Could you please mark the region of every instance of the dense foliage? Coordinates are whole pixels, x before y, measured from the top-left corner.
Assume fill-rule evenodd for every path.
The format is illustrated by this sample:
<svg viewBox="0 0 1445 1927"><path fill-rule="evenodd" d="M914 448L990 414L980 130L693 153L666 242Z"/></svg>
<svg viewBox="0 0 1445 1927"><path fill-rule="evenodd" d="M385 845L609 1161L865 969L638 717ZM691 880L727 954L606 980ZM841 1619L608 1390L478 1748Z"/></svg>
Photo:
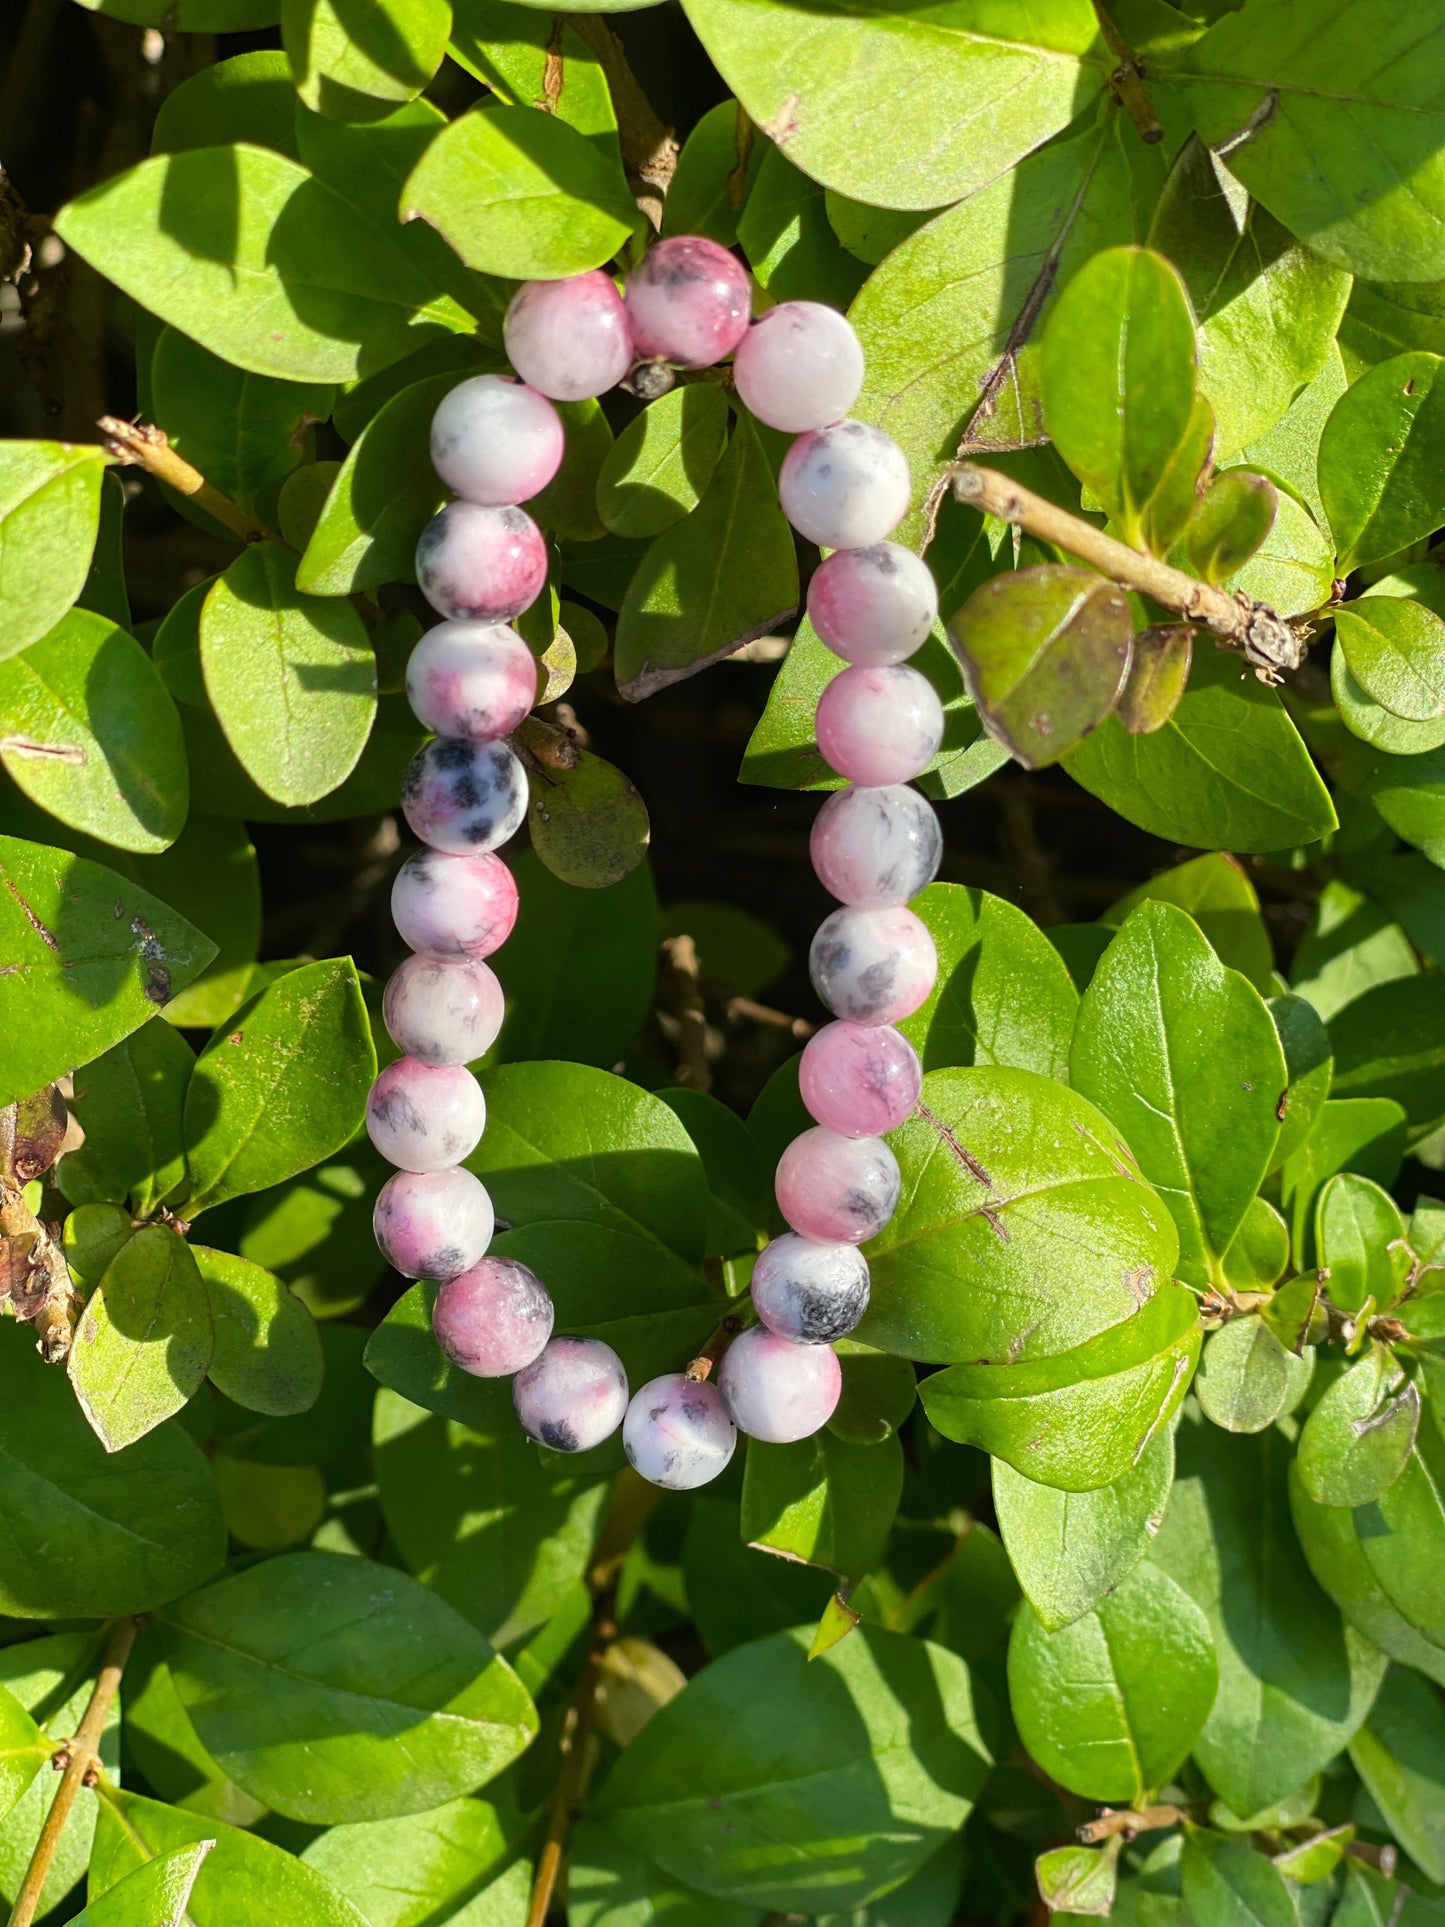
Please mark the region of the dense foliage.
<svg viewBox="0 0 1445 1927"><path fill-rule="evenodd" d="M1445 549L1445 18L1438 1L942 1L708 0L587 12L494 0L31 0L1 24L0 325L0 1497L0 1890L17 1921L217 1927L750 1927L789 1919L894 1927L1078 1913L1155 1927L1432 1927L1445 1907L1445 1201ZM868 357L858 416L893 435L913 466L913 506L896 537L928 557L943 622L917 658L944 702L948 735L922 786L940 804L949 857L916 904L941 957L938 989L904 1026L927 1071L920 1110L890 1137L904 1177L833 1420L811 1440L748 1448L696 1496L646 1489L609 1444L569 1458L520 1434L506 1385L458 1372L431 1338L431 1288L389 1273L373 1245L365 1093L394 1050L380 1021L401 773L424 738L401 689L425 623L412 552L445 495L426 453L436 403L463 375L505 368L500 321L518 282L633 266L657 229L735 247L764 306L798 296L847 309ZM481 1066L489 1123L471 1160L504 1224L493 1248L546 1278L562 1330L606 1338L636 1384L717 1343L777 1218L770 1173L804 1115L794 1052L817 1017L800 960L824 899L806 872L814 794L837 787L813 734L816 699L841 665L798 612L818 556L784 521L776 474L787 444L712 369L563 407L565 464L537 501L551 580L519 627L546 669L539 710L515 732L531 791L502 1035Z"/></svg>

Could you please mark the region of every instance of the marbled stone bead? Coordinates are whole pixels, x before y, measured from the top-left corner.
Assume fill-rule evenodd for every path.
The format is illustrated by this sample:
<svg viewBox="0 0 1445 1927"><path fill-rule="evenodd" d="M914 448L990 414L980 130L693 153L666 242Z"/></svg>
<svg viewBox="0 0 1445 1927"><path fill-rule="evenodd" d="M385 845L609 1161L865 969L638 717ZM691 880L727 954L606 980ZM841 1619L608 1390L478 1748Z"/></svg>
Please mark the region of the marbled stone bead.
<svg viewBox="0 0 1445 1927"><path fill-rule="evenodd" d="M788 1146L778 1164L775 1181L776 1199L785 1221L802 1236L825 1243L863 1244L876 1235L890 1219L900 1196L901 1179L897 1161L887 1143L877 1138L849 1138L818 1126L801 1134Z"/></svg>
<svg viewBox="0 0 1445 1927"><path fill-rule="evenodd" d="M827 1343L849 1334L862 1319L869 1300L870 1278L867 1262L853 1243L823 1242L792 1232L773 1239L755 1261L750 1287L752 1302L764 1326L782 1337L801 1343Z"/></svg>
<svg viewBox="0 0 1445 1927"><path fill-rule="evenodd" d="M738 259L717 243L700 236L673 236L655 243L628 276L625 301L636 356L645 359L657 358L686 367L711 366L731 353L748 329L752 293L747 273Z"/></svg>
<svg viewBox="0 0 1445 1927"><path fill-rule="evenodd" d="M630 1464L648 1482L669 1490L693 1490L716 1477L726 1468L735 1447L736 1433L717 1389L707 1382L690 1381L680 1372L656 1377L638 1390L629 1404L623 1426L623 1446Z"/></svg>
<svg viewBox="0 0 1445 1927"><path fill-rule="evenodd" d="M509 735L527 716L538 698L538 662L522 638L505 624L477 622L443 622L426 633L415 646L406 666L406 697L421 724L441 736L486 741Z"/></svg>
<svg viewBox="0 0 1445 1927"><path fill-rule="evenodd" d="M530 607L546 584L549 563L545 540L532 518L518 506L485 506L459 500L448 505L428 522L417 542L414 562L418 584L430 605L449 620L510 621Z"/></svg>
<svg viewBox="0 0 1445 1927"><path fill-rule="evenodd" d="M868 788L906 783L928 767L942 744L946 724L940 699L928 679L906 664L878 668L852 667L833 678L820 696L815 717L818 748L830 767L854 783Z"/></svg>
<svg viewBox="0 0 1445 1927"><path fill-rule="evenodd" d="M616 1353L600 1339L573 1337L553 1338L534 1362L519 1372L513 1382L513 1404L524 1430L538 1443L565 1453L590 1450L610 1437L622 1422L629 1401L626 1371Z"/></svg>
<svg viewBox="0 0 1445 1927"><path fill-rule="evenodd" d="M433 1331L441 1347L454 1364L471 1375L485 1378L504 1377L525 1369L537 1359L550 1338L554 1319L553 1304L541 1280L525 1265L511 1258L487 1257L444 1284L436 1298L432 1315Z"/></svg>
<svg viewBox="0 0 1445 1927"><path fill-rule="evenodd" d="M457 737L438 737L421 747L404 774L401 799L404 816L414 833L428 846L453 856L493 850L510 838L524 821L529 801L526 774L513 750L504 741L480 743Z"/></svg>
<svg viewBox="0 0 1445 1927"><path fill-rule="evenodd" d="M469 1064L482 1056L498 1036L506 1009L501 984L486 963L415 955L405 960L388 981L383 998L383 1015L388 1032L403 1053L431 1066Z"/></svg>
<svg viewBox="0 0 1445 1927"><path fill-rule="evenodd" d="M846 416L862 388L865 369L862 347L849 321L835 309L813 301L784 301L766 312L741 336L734 359L734 378L738 393L754 417L776 429L793 434L824 428Z"/></svg>
<svg viewBox="0 0 1445 1927"><path fill-rule="evenodd" d="M431 1067L405 1056L383 1069L373 1085L366 1106L367 1131L376 1150L391 1163L411 1173L434 1172L460 1164L477 1146L484 1130L486 1107L480 1085L470 1071L460 1066Z"/></svg>
<svg viewBox="0 0 1445 1927"><path fill-rule="evenodd" d="M835 654L853 664L877 668L903 662L925 642L938 615L937 589L931 570L921 558L899 544L882 542L861 548L840 549L826 558L811 577L807 597L808 614L821 640Z"/></svg>
<svg viewBox="0 0 1445 1927"><path fill-rule="evenodd" d="M837 1356L828 1345L797 1344L762 1327L753 1327L739 1335L728 1348L719 1369L718 1387L727 1410L735 1425L750 1438L773 1444L791 1443L813 1435L825 1425L837 1406L842 1387L842 1372Z"/></svg>
<svg viewBox="0 0 1445 1927"><path fill-rule="evenodd" d="M810 950L810 974L819 998L835 1016L866 1025L896 1024L921 1006L929 996L937 977L937 954L930 932L916 915L904 908L869 910L845 907L834 912L819 926Z"/></svg>
<svg viewBox="0 0 1445 1927"><path fill-rule="evenodd" d="M780 502L789 521L806 539L828 549L853 549L880 542L901 520L909 506L910 480L907 461L898 445L882 431L862 422L848 420L798 436L782 462L779 479Z"/></svg>
<svg viewBox="0 0 1445 1927"><path fill-rule="evenodd" d="M478 960L490 955L504 943L515 925L519 898L513 876L501 859L489 852L455 857L428 849L413 853L402 865L393 883L391 906L393 921L404 942L415 952L436 958Z"/></svg>
<svg viewBox="0 0 1445 1927"><path fill-rule="evenodd" d="M919 792L902 784L877 787L851 786L827 798L814 821L810 837L810 853L817 876L829 893L847 906L870 909L893 908L906 904L935 878L942 856L943 838L936 812Z"/></svg>
<svg viewBox="0 0 1445 1927"><path fill-rule="evenodd" d="M547 486L561 465L565 439L562 423L550 401L527 384L496 374L483 374L466 379L450 390L434 412L430 432L430 462L443 483L463 500L487 506L503 506L528 500Z"/></svg>
<svg viewBox="0 0 1445 1927"><path fill-rule="evenodd" d="M921 1064L913 1046L900 1032L888 1025L866 1025L840 1020L824 1026L806 1044L799 1067L799 1086L804 1105L819 1125L848 1137L880 1136L904 1122L917 1106L922 1080Z"/></svg>
<svg viewBox="0 0 1445 1927"><path fill-rule="evenodd" d="M481 1181L465 1168L458 1166L427 1172L398 1171L382 1188L374 1205L373 1225L377 1243L388 1263L406 1277L444 1281L466 1271L484 1257L496 1225L491 1200Z"/></svg>
<svg viewBox="0 0 1445 1927"><path fill-rule="evenodd" d="M598 269L556 281L525 281L511 300L504 322L504 341L509 360L524 382L555 401L575 401L602 395L626 376L634 358L630 329L623 300L610 276Z"/></svg>

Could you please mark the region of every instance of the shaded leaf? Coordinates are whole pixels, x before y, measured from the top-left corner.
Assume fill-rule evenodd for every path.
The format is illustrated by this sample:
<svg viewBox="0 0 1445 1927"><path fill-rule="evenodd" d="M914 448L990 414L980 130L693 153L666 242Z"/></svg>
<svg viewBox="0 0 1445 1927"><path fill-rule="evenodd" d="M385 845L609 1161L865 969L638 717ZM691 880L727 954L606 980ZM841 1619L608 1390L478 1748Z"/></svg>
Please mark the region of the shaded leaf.
<svg viewBox="0 0 1445 1927"><path fill-rule="evenodd" d="M566 884L583 889L605 889L618 883L645 861L650 833L647 807L631 780L611 763L583 749L575 768L530 770L528 819L533 849L546 868Z"/></svg>
<svg viewBox="0 0 1445 1927"><path fill-rule="evenodd" d="M1193 629L1186 625L1164 625L1142 630L1135 634L1129 669L1114 709L1119 721L1130 734L1151 734L1163 727L1175 713L1188 681L1192 662Z"/></svg>
<svg viewBox="0 0 1445 1927"><path fill-rule="evenodd" d="M81 594L89 571L99 523L102 477L107 458L102 448L47 441L6 441L0 451L0 659L14 655L47 634Z"/></svg>

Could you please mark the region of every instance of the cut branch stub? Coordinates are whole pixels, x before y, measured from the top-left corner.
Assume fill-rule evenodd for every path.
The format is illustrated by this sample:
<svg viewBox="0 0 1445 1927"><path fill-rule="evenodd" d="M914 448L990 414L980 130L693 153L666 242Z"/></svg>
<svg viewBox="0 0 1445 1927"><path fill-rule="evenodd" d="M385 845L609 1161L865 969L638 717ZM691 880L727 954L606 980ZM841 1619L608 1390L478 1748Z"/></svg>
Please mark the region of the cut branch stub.
<svg viewBox="0 0 1445 1927"><path fill-rule="evenodd" d="M1132 617L1127 597L1117 586L1084 569L1048 564L996 576L976 590L949 627L970 694L989 729L1029 769L1056 762L1104 720L1117 701L1129 669L1132 650Z"/></svg>
<svg viewBox="0 0 1445 1927"><path fill-rule="evenodd" d="M44 1174L59 1157L67 1128L68 1116L66 1105L58 1089L48 1084L40 1091L0 1109L0 1177L10 1177L22 1187Z"/></svg>

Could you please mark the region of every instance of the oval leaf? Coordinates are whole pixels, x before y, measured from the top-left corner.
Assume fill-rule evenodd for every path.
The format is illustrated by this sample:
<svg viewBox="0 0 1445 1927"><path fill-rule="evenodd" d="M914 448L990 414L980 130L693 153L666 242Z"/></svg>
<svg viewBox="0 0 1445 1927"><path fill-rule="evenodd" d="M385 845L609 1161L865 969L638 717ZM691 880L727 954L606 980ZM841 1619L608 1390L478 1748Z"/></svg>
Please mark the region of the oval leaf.
<svg viewBox="0 0 1445 1927"><path fill-rule="evenodd" d="M130 1445L182 1408L201 1386L214 1349L214 1330L206 1292L190 1247L169 1226L149 1225L137 1232L112 1260L83 1313L69 1357L69 1376L82 1410L109 1453Z"/></svg>

